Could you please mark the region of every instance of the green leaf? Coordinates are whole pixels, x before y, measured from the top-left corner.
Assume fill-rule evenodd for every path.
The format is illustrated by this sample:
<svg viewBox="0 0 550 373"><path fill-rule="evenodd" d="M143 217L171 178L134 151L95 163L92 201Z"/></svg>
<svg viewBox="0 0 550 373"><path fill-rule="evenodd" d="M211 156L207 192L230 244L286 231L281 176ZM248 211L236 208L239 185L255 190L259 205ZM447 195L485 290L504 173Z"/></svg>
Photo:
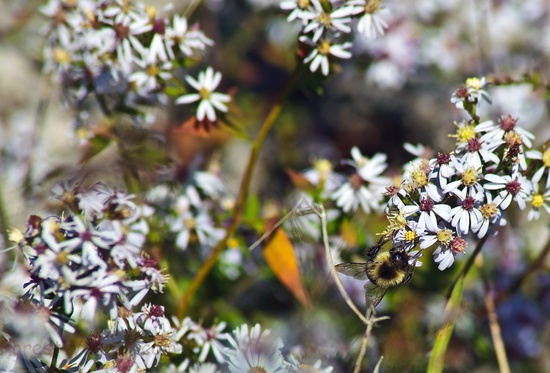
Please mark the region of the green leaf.
<svg viewBox="0 0 550 373"><path fill-rule="evenodd" d="M88 161L100 153L110 145L112 140L110 137L99 135L96 134L88 143L87 147L84 150L83 154L82 154L79 162L80 164L84 163Z"/></svg>
<svg viewBox="0 0 550 373"><path fill-rule="evenodd" d="M437 333L433 349L432 348L430 359L427 370L428 373L438 373L443 371L446 350L451 337L462 298L463 286L463 275L455 285L445 309L445 321Z"/></svg>

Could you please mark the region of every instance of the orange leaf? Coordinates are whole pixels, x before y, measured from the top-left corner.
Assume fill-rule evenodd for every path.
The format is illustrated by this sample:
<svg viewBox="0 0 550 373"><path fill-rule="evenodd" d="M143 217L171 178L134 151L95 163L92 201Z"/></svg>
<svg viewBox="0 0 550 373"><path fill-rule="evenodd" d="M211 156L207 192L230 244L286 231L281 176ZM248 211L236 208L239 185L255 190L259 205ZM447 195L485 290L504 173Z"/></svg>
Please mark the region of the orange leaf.
<svg viewBox="0 0 550 373"><path fill-rule="evenodd" d="M282 284L286 286L301 303L306 307L311 307L311 302L307 293L302 283L292 243L282 229L276 229L271 238L264 246L263 254L268 264Z"/></svg>
<svg viewBox="0 0 550 373"><path fill-rule="evenodd" d="M286 172L290 179L293 185L297 188L301 190L310 190L314 188L314 187L308 179L302 174L291 169L286 169Z"/></svg>

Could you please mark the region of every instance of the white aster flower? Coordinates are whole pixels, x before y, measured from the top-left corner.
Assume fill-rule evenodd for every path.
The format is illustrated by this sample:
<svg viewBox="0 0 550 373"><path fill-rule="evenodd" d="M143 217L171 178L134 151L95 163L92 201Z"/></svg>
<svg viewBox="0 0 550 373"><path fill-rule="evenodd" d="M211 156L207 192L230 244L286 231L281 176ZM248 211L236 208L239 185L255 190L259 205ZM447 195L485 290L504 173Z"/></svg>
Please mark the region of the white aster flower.
<svg viewBox="0 0 550 373"><path fill-rule="evenodd" d="M487 190L498 191L502 201L500 205L501 209L506 210L510 205L513 199L517 202L519 207L523 210L525 207L525 201L531 193L533 187L531 182L519 173L512 175L504 175L488 174L484 177L487 182L482 186Z"/></svg>
<svg viewBox="0 0 550 373"><path fill-rule="evenodd" d="M328 76L330 68L329 56L334 56L343 59L348 59L353 55L347 50L353 45L349 41L342 44L333 44L331 40L320 39L317 43L304 35L300 37L300 41L304 42L315 47L304 60L305 64L310 64L310 71L313 72L317 71L320 66L323 75Z"/></svg>
<svg viewBox="0 0 550 373"><path fill-rule="evenodd" d="M467 242L459 236L456 236L450 243L448 247L444 247L443 245L439 246L433 253L435 262L438 263L438 270L442 271L447 268L448 268L453 264L457 254L460 253L464 253L467 246Z"/></svg>
<svg viewBox="0 0 550 373"><path fill-rule="evenodd" d="M389 26L383 18L388 15L387 9L381 7L381 0L350 0L347 5L354 7L354 14L362 15L357 24L357 29L361 34L370 39L375 39L380 36L384 35L384 29Z"/></svg>
<svg viewBox="0 0 550 373"><path fill-rule="evenodd" d="M457 195L461 201L459 205L451 209L450 216L451 214L451 225L456 229L458 236L463 236L472 231L476 232L482 222L483 217L479 209L480 205L484 202L484 192L475 192L472 190L464 197Z"/></svg>
<svg viewBox="0 0 550 373"><path fill-rule="evenodd" d="M347 33L351 32L350 24L352 20L350 16L355 12L355 8L345 5L328 12L324 9L319 0L310 0L313 6L307 10L305 16L310 22L305 26L303 31L305 34L313 32L312 40L316 42L320 40L322 35L327 31L338 33L338 32Z"/></svg>
<svg viewBox="0 0 550 373"><path fill-rule="evenodd" d="M546 181L544 183L546 189L550 188L550 148L543 152L535 150L530 151L528 155L530 159L534 159L543 161L541 165L534 174L532 179L534 184L538 184L541 179L542 179L545 172L547 173Z"/></svg>
<svg viewBox="0 0 550 373"><path fill-rule="evenodd" d="M451 218L450 211L451 213L451 206L442 203L437 204L426 194L422 199L419 204L412 204L404 205L401 209L406 217L408 217L414 214L419 214L418 219L418 224L428 230L435 231L438 225L438 221L437 216L445 222L449 222Z"/></svg>
<svg viewBox="0 0 550 373"><path fill-rule="evenodd" d="M532 133L517 125L517 118L514 118L510 115L500 117L496 124L492 121L485 121L476 126L476 131L484 133L480 140L484 141L486 139L493 139L504 140L506 134L512 131L517 132L521 137L524 144L529 148L532 146L532 140L536 139Z"/></svg>
<svg viewBox="0 0 550 373"><path fill-rule="evenodd" d="M205 50L207 46L213 46L214 42L210 39L206 37L202 31L198 30L189 29L187 19L176 14L174 15L171 28L167 28L165 41L166 40L168 55L169 53L171 59L176 58L172 48L177 45L180 51L186 56L193 56L194 51L201 52Z"/></svg>
<svg viewBox="0 0 550 373"><path fill-rule="evenodd" d="M287 18L287 22L291 22L298 18L303 22L304 26L307 22L315 17L314 10L310 0L285 0L280 3L281 9L291 11Z"/></svg>
<svg viewBox="0 0 550 373"><path fill-rule="evenodd" d="M262 331L260 325L257 324L249 330L248 325L244 324L240 327L236 328L233 333L234 339L231 335L228 339L230 346L224 350L228 368L231 373L251 373L255 372L276 373L282 373L286 371L282 354L280 349L284 346L280 339L272 337L269 330Z"/></svg>
<svg viewBox="0 0 550 373"><path fill-rule="evenodd" d="M348 181L340 186L331 196L331 197L344 212L356 211L359 206L367 213L374 211L378 211L382 208L381 203L385 189L391 182L388 178L380 176L387 166L385 162L386 156L382 154L376 154L370 159L363 156L357 147L353 147L351 151L353 160L344 161L356 169L356 173L352 174Z"/></svg>
<svg viewBox="0 0 550 373"><path fill-rule="evenodd" d="M220 83L222 76L220 72L215 72L210 66L204 71L200 72L197 80L189 76L186 76L186 80L198 93L187 94L180 97L176 100L176 104L186 104L199 101L196 116L199 121L203 121L206 117L209 121L214 122L217 120L215 109L224 112L228 111L226 104L231 100L229 95L220 93L214 92Z"/></svg>
<svg viewBox="0 0 550 373"><path fill-rule="evenodd" d="M539 192L539 183L534 181L533 185L534 184L532 192L526 201L530 203L531 207L528 214L528 220L539 219L540 217L540 211L543 207L550 215L550 189L543 192Z"/></svg>

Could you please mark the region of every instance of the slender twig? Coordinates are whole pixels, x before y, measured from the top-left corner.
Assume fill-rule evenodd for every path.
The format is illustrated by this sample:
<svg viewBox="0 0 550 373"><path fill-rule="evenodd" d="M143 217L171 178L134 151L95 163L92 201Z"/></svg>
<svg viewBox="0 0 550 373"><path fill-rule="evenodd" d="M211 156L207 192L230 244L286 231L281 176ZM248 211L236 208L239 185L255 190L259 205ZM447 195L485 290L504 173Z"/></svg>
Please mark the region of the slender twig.
<svg viewBox="0 0 550 373"><path fill-rule="evenodd" d="M367 320L367 325L364 336L363 336L359 354L355 366L354 373L360 373L363 360L366 353L367 348L372 329L375 323L382 320L389 319L389 317L385 316L379 318L375 318L375 313L373 307L369 307L367 311L365 316ZM377 364L378 369L380 364L383 357L382 356Z"/></svg>
<svg viewBox="0 0 550 373"><path fill-rule="evenodd" d="M548 240L545 246L534 261L532 262L516 280L512 285L498 295L495 300L495 304L498 305L500 304L517 291L526 280L534 273L543 266L546 258L550 252L550 240Z"/></svg>
<svg viewBox="0 0 550 373"><path fill-rule="evenodd" d="M459 274L455 279L452 284L447 294L447 299L449 299L455 286L460 278L466 275L469 271L474 263L475 259L480 252L486 241L487 241L488 235L485 235L477 244L477 245L474 251L471 255Z"/></svg>
<svg viewBox="0 0 550 373"><path fill-rule="evenodd" d="M60 349L56 346L54 346L54 348L52 356L52 360L50 366L46 372L46 373L50 373L57 372L57 368L56 366L59 353Z"/></svg>
<svg viewBox="0 0 550 373"><path fill-rule="evenodd" d="M349 296L342 283L336 271L330 248L328 237L327 225L326 218L326 213L324 207L320 204L316 204L312 206L313 212L317 214L321 219L321 223L323 242L325 247L326 255L329 267L330 272L342 296L350 308L365 324L369 323L368 319L360 312L353 302Z"/></svg>
<svg viewBox="0 0 550 373"><path fill-rule="evenodd" d="M482 277L484 289L484 300L489 322L489 326L497 360L499 367L501 373L510 373L510 368L507 357L504 343L502 337L500 325L498 319L493 293L490 282L485 273L482 272ZM483 257L479 255L478 262L480 269L483 265Z"/></svg>
<svg viewBox="0 0 550 373"><path fill-rule="evenodd" d="M9 224L7 215L6 211L6 207L4 202L2 186L2 180L0 180L0 235L2 235L3 243L5 247L8 247L8 240L9 242L8 233L8 228Z"/></svg>
<svg viewBox="0 0 550 373"><path fill-rule="evenodd" d="M215 264L219 256L227 246L227 241L236 231L241 220L248 196L253 171L261 148L266 137L281 111L283 103L290 92L296 79L298 78L299 66L297 66L293 74L279 98L274 105L263 123L259 133L253 143L247 166L243 175L239 192L233 215L233 219L224 236L216 245L207 259L202 265L183 296L179 299L177 312L178 318L184 315L189 303Z"/></svg>

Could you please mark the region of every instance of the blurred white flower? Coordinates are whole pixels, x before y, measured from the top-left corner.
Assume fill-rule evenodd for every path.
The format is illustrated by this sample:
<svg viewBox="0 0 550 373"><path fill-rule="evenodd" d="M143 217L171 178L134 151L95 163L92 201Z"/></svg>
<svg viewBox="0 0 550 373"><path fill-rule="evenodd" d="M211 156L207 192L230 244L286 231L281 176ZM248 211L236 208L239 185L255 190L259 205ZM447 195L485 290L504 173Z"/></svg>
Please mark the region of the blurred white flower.
<svg viewBox="0 0 550 373"><path fill-rule="evenodd" d="M220 83L222 77L220 72L215 72L210 66L204 71L199 73L198 80L196 80L190 76L186 76L186 81L199 93L192 93L181 96L175 100L176 104L186 104L199 101L196 116L199 121L205 120L205 116L209 121L214 122L217 120L215 109L224 112L228 111L226 104L231 101L230 95L214 92Z"/></svg>

